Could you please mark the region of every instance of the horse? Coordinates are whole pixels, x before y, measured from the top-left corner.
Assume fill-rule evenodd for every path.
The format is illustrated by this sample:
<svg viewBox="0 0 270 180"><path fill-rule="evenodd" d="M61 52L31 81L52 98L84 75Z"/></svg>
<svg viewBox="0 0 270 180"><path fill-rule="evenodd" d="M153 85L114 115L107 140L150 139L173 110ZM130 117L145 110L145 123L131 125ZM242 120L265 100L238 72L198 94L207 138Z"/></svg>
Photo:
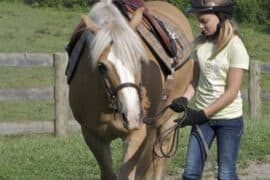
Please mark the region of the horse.
<svg viewBox="0 0 270 180"><path fill-rule="evenodd" d="M150 126L142 122L144 118L156 116L166 78L159 63L157 62L156 57L146 44L140 37L136 31L136 27L140 23L141 9L137 10L133 18L128 22L111 0L102 0L93 5L88 15L88 21L92 24L90 31L95 35L91 45L85 45L73 78L69 85L69 100L71 109L74 116L81 126L81 130L85 141L95 158L100 168L100 179L104 180L111 179L162 179L164 173L166 158L153 155L153 148L155 145L157 132L161 133L176 123L173 121L178 118L178 114L169 109L160 116L157 121ZM175 7L166 2L145 2L145 6L151 11L156 11L168 19L173 21L181 29L191 42L192 40L192 35L189 23L185 16ZM174 73L175 82L169 97L166 102L166 106L176 97L181 96L191 79L192 75L193 61L189 59L183 66ZM110 143L117 138L121 138L123 145L123 152L122 161L117 174L113 171ZM172 143L172 136L168 136L162 145L166 151Z"/></svg>

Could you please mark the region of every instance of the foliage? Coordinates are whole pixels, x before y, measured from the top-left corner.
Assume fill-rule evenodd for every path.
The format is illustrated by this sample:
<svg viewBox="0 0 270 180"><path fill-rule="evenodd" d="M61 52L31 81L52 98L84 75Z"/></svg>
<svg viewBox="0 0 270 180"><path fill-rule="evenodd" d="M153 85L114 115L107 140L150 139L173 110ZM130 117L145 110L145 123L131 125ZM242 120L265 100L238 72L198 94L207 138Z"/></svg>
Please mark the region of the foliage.
<svg viewBox="0 0 270 180"><path fill-rule="evenodd" d="M270 5L269 0L235 0L234 12L234 16L239 22L258 23L265 23L269 25L270 25L269 18L270 20L270 13L269 8L270 10ZM190 5L191 0L168 0L168 2L172 3L185 12L187 7Z"/></svg>
<svg viewBox="0 0 270 180"><path fill-rule="evenodd" d="M58 7L72 8L81 7L88 7L95 1L93 0L87 0L89 1L83 0L24 0L24 4L25 3L29 5L36 6Z"/></svg>
<svg viewBox="0 0 270 180"><path fill-rule="evenodd" d="M270 6L269 0L237 0L236 2L235 11L235 15L239 21L244 22L249 22L254 23L258 22L259 23L267 23L269 26L270 24L270 20L269 22L270 14L270 10L269 12Z"/></svg>

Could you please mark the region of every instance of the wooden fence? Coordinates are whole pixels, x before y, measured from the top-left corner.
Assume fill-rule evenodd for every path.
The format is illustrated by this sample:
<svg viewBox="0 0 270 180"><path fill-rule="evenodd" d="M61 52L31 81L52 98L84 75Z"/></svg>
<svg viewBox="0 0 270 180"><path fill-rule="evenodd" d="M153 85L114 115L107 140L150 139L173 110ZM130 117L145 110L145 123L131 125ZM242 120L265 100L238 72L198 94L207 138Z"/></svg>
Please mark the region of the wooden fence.
<svg viewBox="0 0 270 180"><path fill-rule="evenodd" d="M69 109L67 97L68 93L68 87L66 83L65 70L66 65L67 61L67 55L63 53L47 54L30 54L26 53L22 54L14 53L9 54L0 54L0 67L28 67L49 66L53 66L54 72L54 83L53 87L39 88L22 88L14 89L10 88L0 89L0 102L14 100L28 100L49 99L54 99L54 113L55 117L53 122L51 121L45 121L25 122L21 123L17 122L13 123L8 122L0 123L0 134L13 134L29 132L53 132L56 136L60 137L65 135L66 131L79 129L79 125L74 121L67 121L68 117L68 109Z"/></svg>
<svg viewBox="0 0 270 180"><path fill-rule="evenodd" d="M249 84L248 95L249 107L250 117L253 118L257 118L261 116L261 102L262 100L266 101L270 101L270 92L268 91L262 91L261 88L261 73L270 73L270 63L265 63L257 60L253 60L250 62L249 79Z"/></svg>
<svg viewBox="0 0 270 180"><path fill-rule="evenodd" d="M8 67L12 66L19 67L24 67L28 66L32 67L43 66L53 66L54 72L54 87L41 88L15 89L0 89L0 101L21 100L31 100L40 99L53 98L55 102L55 117L53 122L47 121L39 122L15 123L5 122L0 124L0 134L12 134L30 132L53 132L57 136L64 136L68 130L79 130L79 125L73 120L68 120L67 114L69 107L67 99L68 89L66 82L65 71L67 60L67 55L63 53L47 54L24 54L12 53L10 54L0 54L0 66ZM248 99L250 116L254 118L261 116L261 100L270 101L270 92L265 92L261 91L261 85L260 81L261 77L261 73L270 73L270 64L261 62L256 60L252 60L250 65L249 82L249 86L248 90L243 90L243 97Z"/></svg>

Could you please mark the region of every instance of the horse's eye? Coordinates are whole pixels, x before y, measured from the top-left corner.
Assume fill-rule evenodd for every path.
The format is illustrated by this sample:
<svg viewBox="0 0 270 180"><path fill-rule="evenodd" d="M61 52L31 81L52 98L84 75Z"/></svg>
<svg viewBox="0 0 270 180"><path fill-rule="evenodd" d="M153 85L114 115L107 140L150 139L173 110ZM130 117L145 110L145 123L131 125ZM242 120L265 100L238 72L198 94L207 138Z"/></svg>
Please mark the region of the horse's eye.
<svg viewBox="0 0 270 180"><path fill-rule="evenodd" d="M103 63L99 63L97 66L98 71L102 74L105 74L107 70L107 68Z"/></svg>

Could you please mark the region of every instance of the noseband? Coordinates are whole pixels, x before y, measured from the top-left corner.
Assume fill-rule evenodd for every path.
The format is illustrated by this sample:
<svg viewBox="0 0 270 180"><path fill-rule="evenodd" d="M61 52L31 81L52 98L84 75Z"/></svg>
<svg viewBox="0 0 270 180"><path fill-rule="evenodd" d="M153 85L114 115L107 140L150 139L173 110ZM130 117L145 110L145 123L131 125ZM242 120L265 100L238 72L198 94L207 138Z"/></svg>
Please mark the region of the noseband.
<svg viewBox="0 0 270 180"><path fill-rule="evenodd" d="M126 83L119 84L117 87L113 88L110 83L108 79L106 78L104 78L105 90L107 95L110 102L110 108L112 108L114 112L118 112L119 113L121 109L121 104L120 104L118 99L117 96L118 91L120 91L122 89L130 87L135 88L139 95L140 100L141 99L140 86L136 85L138 84L128 82Z"/></svg>

